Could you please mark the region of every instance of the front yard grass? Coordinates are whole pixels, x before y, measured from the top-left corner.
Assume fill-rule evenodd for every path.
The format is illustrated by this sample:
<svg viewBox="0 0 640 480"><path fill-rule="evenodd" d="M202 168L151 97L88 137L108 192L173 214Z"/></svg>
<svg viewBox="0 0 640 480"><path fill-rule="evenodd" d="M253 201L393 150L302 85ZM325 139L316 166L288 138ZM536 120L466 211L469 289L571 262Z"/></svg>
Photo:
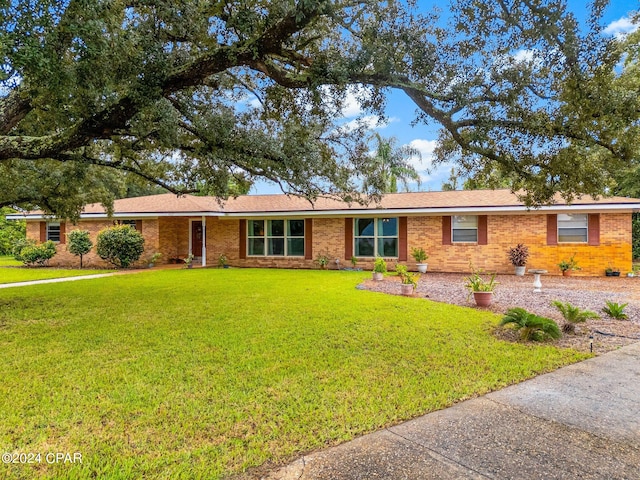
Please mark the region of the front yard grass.
<svg viewBox="0 0 640 480"><path fill-rule="evenodd" d="M35 286L0 291L0 406L0 452L80 452L83 464L0 465L1 478L217 478L232 475L254 466L284 462L304 452L341 442L586 358L584 354L547 345L526 345L501 342L489 334L500 318L490 313L417 299L355 290L364 273L344 272L231 269L225 270L196 269L148 272L88 281Z"/></svg>
<svg viewBox="0 0 640 480"><path fill-rule="evenodd" d="M89 270L73 269L51 268L47 267L43 268L26 268L28 267L19 268L22 264L14 260L13 257L0 256L0 284L29 281L78 276L107 273L114 270Z"/></svg>

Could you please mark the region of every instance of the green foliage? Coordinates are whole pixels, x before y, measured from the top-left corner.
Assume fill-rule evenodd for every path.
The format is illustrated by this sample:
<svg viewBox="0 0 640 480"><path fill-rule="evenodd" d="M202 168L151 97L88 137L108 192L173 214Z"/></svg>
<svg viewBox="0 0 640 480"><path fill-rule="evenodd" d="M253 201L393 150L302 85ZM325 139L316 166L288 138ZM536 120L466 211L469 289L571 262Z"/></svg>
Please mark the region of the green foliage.
<svg viewBox="0 0 640 480"><path fill-rule="evenodd" d="M375 153L370 162L374 165L375 171L363 184L363 191L366 193L398 193L398 180L402 183L405 191L410 191L409 182L415 182L419 188L421 182L421 178L417 171L408 161L413 157L420 157L421 155L417 149L407 145L400 147L396 147L397 139L393 138L384 138L379 133L375 133L372 138L376 141Z"/></svg>
<svg viewBox="0 0 640 480"><path fill-rule="evenodd" d="M374 265L373 272L377 273L381 273L383 274L387 272L387 265L385 261L382 257L376 257L374 263Z"/></svg>
<svg viewBox="0 0 640 480"><path fill-rule="evenodd" d="M26 222L22 220L20 221L6 221L6 214L15 213L15 210L4 207L0 209L0 255L7 255L12 253L13 244L19 240L25 238L26 232Z"/></svg>
<svg viewBox="0 0 640 480"><path fill-rule="evenodd" d="M469 290L470 294L474 292L493 292L498 284L495 280L496 276L496 273L491 274L490 278L487 280L482 277L483 272L479 271L473 271L471 275L465 279L465 287Z"/></svg>
<svg viewBox="0 0 640 480"><path fill-rule="evenodd" d="M508 310L506 314L502 319L500 323L501 326L512 324L520 333L520 338L525 341L542 341L556 339L560 338L561 334L560 330L556 322L551 319L533 314L520 307L516 307Z"/></svg>
<svg viewBox="0 0 640 480"><path fill-rule="evenodd" d="M28 266L45 266L49 260L55 256L56 252L56 246L54 242L49 240L41 244L36 244L36 242L31 240L22 240L17 242L13 250L14 258L19 261Z"/></svg>
<svg viewBox="0 0 640 480"><path fill-rule="evenodd" d="M110 263L119 268L126 268L138 260L144 251L144 237L136 230L127 225L118 225L111 227L105 228L98 233L96 250L100 258Z"/></svg>
<svg viewBox="0 0 640 480"><path fill-rule="evenodd" d="M628 303L619 304L619 303L606 300L606 306L602 308L602 312L615 319L623 320L628 318L628 315L623 312Z"/></svg>
<svg viewBox="0 0 640 480"><path fill-rule="evenodd" d="M90 238L90 232L87 230L76 230L78 229L70 231L67 235L67 250L72 254L80 257L80 268L83 268L83 256L90 252L93 246L93 243Z"/></svg>
<svg viewBox="0 0 640 480"><path fill-rule="evenodd" d="M351 263L353 268L355 268L357 266L358 260L356 256L352 256L350 260Z"/></svg>
<svg viewBox="0 0 640 480"><path fill-rule="evenodd" d="M632 253L633 259L640 259L640 213L634 213L632 216Z"/></svg>
<svg viewBox="0 0 640 480"><path fill-rule="evenodd" d="M396 272L401 279L402 284L412 285L414 290L416 289L418 280L421 276L418 274L409 272L407 266L402 264L396 264Z"/></svg>
<svg viewBox="0 0 640 480"><path fill-rule="evenodd" d="M322 254L318 254L315 260L315 262L321 269L325 269L328 265L330 260L328 254L324 254L320 253Z"/></svg>
<svg viewBox="0 0 640 480"><path fill-rule="evenodd" d="M414 247L411 251L411 255L417 263L422 263L428 259L429 257L426 252L423 248L419 247L418 248Z"/></svg>
<svg viewBox="0 0 640 480"><path fill-rule="evenodd" d="M431 301L412 302L400 297L357 290L355 286L368 275L350 272L271 269L187 270L152 271L93 280L3 290L0 312L0 405L12 405L0 414L0 432L11 432L11 445L27 445L30 450L45 452L54 445L83 452L83 463L39 465L2 466L3 479L113 479L136 478L212 479L241 477L251 466L286 464L294 452L312 451L431 412L584 359L590 355L551 345L526 345L501 341L490 333L497 320L495 315Z"/></svg>
<svg viewBox="0 0 640 480"><path fill-rule="evenodd" d="M595 319L599 318L598 314L589 310L583 310L576 306L575 306L568 302L565 303L555 300L551 302L561 313L567 323L563 327L563 331L566 333L575 333L575 323L582 323L589 319Z"/></svg>
<svg viewBox="0 0 640 480"><path fill-rule="evenodd" d="M221 268L222 268L228 265L228 260L226 256L227 255L221 254L218 259L218 267Z"/></svg>
<svg viewBox="0 0 640 480"><path fill-rule="evenodd" d="M576 254L575 253L568 259L563 259L558 265L558 266L562 272L564 272L569 270L573 271L582 269L579 267L578 263L575 258Z"/></svg>
<svg viewBox="0 0 640 480"><path fill-rule="evenodd" d="M5 1L0 8L0 40L3 68L0 72L0 205L37 206L73 220L84 201L112 201L123 182L111 170L121 170L171 190L227 197L242 192L258 177L277 183L287 192L315 197L324 194L352 200L365 200L354 191L375 195L397 189L399 181L418 179L405 155L394 161L392 142L378 137L378 156L369 156L368 125L342 125L344 107L352 96L366 113L385 118L385 95L392 89L402 90L418 107L414 122L442 126L435 162L456 162L460 176L495 172L530 204L549 202L558 191L568 200L581 193L602 194L614 186L614 173L637 162L638 114L637 34L623 42L600 35L602 2L597 2L590 22L579 25L562 0L511 3L464 0L452 1L449 24L435 12L420 12L414 2L255 1L226 4L194 1L104 2ZM527 52L531 58L516 59L513 52ZM625 59L622 71L615 66Z"/></svg>

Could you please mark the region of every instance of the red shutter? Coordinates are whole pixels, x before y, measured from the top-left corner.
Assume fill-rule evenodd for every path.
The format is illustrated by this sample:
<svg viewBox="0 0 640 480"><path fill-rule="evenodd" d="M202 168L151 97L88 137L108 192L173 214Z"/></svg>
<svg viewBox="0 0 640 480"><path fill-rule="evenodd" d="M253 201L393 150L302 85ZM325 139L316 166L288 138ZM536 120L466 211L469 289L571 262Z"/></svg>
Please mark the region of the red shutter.
<svg viewBox="0 0 640 480"><path fill-rule="evenodd" d="M442 245L452 245L452 240L451 236L452 234L451 227L452 217L450 216L442 216Z"/></svg>
<svg viewBox="0 0 640 480"><path fill-rule="evenodd" d="M600 245L600 214L588 214L588 244L595 246Z"/></svg>
<svg viewBox="0 0 640 480"><path fill-rule="evenodd" d="M399 261L407 261L407 245L408 241L407 228L407 217L399 217L399 236L398 243L399 247L398 258Z"/></svg>
<svg viewBox="0 0 640 480"><path fill-rule="evenodd" d="M487 215L479 215L478 218L478 245L488 245L488 235L487 228L488 220Z"/></svg>
<svg viewBox="0 0 640 480"><path fill-rule="evenodd" d="M547 214L547 245L558 245L557 226L557 214Z"/></svg>
<svg viewBox="0 0 640 480"><path fill-rule="evenodd" d="M305 238L305 260L309 260L313 259L313 253L312 249L313 241L313 221L310 217L305 220L305 228L304 232Z"/></svg>
<svg viewBox="0 0 640 480"><path fill-rule="evenodd" d="M138 232L142 233L142 220L136 220L135 228Z"/></svg>
<svg viewBox="0 0 640 480"><path fill-rule="evenodd" d="M47 239L47 222L43 221L41 221L40 224L40 242L45 242Z"/></svg>
<svg viewBox="0 0 640 480"><path fill-rule="evenodd" d="M66 226L65 222L60 222L60 244L65 244L66 242Z"/></svg>
<svg viewBox="0 0 640 480"><path fill-rule="evenodd" d="M239 259L246 259L247 255L247 227L245 218L244 219L239 220Z"/></svg>
<svg viewBox="0 0 640 480"><path fill-rule="evenodd" d="M350 260L354 254L353 245L354 234L353 225L353 218L345 218L345 260Z"/></svg>

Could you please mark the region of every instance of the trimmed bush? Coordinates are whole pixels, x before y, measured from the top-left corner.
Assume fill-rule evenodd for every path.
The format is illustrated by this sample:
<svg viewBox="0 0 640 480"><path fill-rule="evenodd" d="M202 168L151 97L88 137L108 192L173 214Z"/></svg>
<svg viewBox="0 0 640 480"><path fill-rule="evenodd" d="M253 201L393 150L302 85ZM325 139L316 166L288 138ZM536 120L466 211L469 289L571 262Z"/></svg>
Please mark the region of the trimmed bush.
<svg viewBox="0 0 640 480"><path fill-rule="evenodd" d="M93 245L92 241L90 239L90 232L87 230L73 230L67 234L67 250L72 254L80 257L80 268L83 268L83 256L90 252Z"/></svg>
<svg viewBox="0 0 640 480"><path fill-rule="evenodd" d="M17 260L28 266L44 266L56 253L56 244L52 241L47 241L38 245L32 240L21 240L15 244L13 251L14 257Z"/></svg>
<svg viewBox="0 0 640 480"><path fill-rule="evenodd" d="M97 254L104 260L119 268L126 268L138 260L144 251L144 237L136 230L127 225L117 225L119 226L109 227L104 229L99 232L97 238Z"/></svg>
<svg viewBox="0 0 640 480"><path fill-rule="evenodd" d="M506 314L501 321L501 325L513 324L516 330L519 330L521 339L523 340L542 341L561 338L561 334L560 330L556 322L551 319L539 316L527 311L522 308L517 307L508 310Z"/></svg>

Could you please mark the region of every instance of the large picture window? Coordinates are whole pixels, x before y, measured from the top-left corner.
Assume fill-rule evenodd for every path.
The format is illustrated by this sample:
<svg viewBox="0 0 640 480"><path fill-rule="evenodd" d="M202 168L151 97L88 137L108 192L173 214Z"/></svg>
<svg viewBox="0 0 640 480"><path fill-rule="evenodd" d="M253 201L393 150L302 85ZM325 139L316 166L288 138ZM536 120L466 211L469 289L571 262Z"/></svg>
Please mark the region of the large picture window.
<svg viewBox="0 0 640 480"><path fill-rule="evenodd" d="M56 242L61 242L61 227L60 222L47 222L47 239Z"/></svg>
<svg viewBox="0 0 640 480"><path fill-rule="evenodd" d="M373 257L377 256L386 257L398 257L398 218L357 218L354 222L354 252L356 257Z"/></svg>
<svg viewBox="0 0 640 480"><path fill-rule="evenodd" d="M475 215L467 215L463 216L452 216L452 242L478 242L478 217Z"/></svg>
<svg viewBox="0 0 640 480"><path fill-rule="evenodd" d="M557 214L558 242L571 243L586 243L588 240L588 214Z"/></svg>
<svg viewBox="0 0 640 480"><path fill-rule="evenodd" d="M248 220L248 255L253 256L305 256L304 248L305 244L304 237L304 219L289 220L280 219L276 220Z"/></svg>

